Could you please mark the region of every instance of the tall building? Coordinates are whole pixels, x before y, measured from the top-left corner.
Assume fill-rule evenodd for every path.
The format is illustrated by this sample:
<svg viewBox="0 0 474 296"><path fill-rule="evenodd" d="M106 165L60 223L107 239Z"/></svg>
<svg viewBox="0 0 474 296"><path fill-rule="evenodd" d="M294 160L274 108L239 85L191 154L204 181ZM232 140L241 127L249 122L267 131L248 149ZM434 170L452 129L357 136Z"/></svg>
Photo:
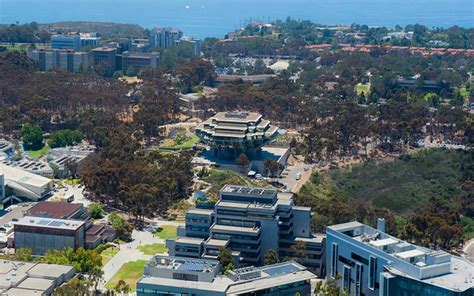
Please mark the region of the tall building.
<svg viewBox="0 0 474 296"><path fill-rule="evenodd" d="M80 50L81 46L81 40L79 35L54 35L52 36L51 37L51 48L54 49L65 49Z"/></svg>
<svg viewBox="0 0 474 296"><path fill-rule="evenodd" d="M186 227L178 229L178 238L170 239L166 242L170 255L212 259L217 259L220 247L230 248L237 266L262 265L266 253L273 249L282 258L300 256L299 261L320 276L324 274L324 235L314 235L311 231L311 213L310 208L298 207L293 204L293 196L289 193L280 193L273 189L232 185L225 185L220 192L220 198L212 209L195 208L190 210L186 215ZM305 247L297 253L295 248L297 244Z"/></svg>
<svg viewBox="0 0 474 296"><path fill-rule="evenodd" d="M346 223L327 227L326 251L327 276L336 279L339 286L351 295L382 296L413 295L461 296L474 295L474 265L465 259L450 254L440 250L433 250L414 245L389 235L385 233L384 220L379 220L377 229L368 226L357 222Z"/></svg>
<svg viewBox="0 0 474 296"><path fill-rule="evenodd" d="M179 40L183 35L182 31L178 29L170 28L156 28L158 29L153 29L150 33L149 40L152 46L162 48L168 48L174 46L175 42Z"/></svg>
<svg viewBox="0 0 474 296"><path fill-rule="evenodd" d="M92 55L93 65L103 67L106 75L111 76L117 69L117 49L115 48L103 47L98 47L100 48L96 48L91 51Z"/></svg>
<svg viewBox="0 0 474 296"><path fill-rule="evenodd" d="M137 296L154 295L183 295L206 296L245 295L300 295L304 296L311 295L311 286L310 281L317 277L298 263L290 261L258 268L250 267L230 271L225 275L220 275L220 269L219 262L215 260L192 259L180 257L160 256L154 256L144 268L144 275L137 283Z"/></svg>
<svg viewBox="0 0 474 296"><path fill-rule="evenodd" d="M41 217L25 216L14 223L14 229L15 249L24 248L30 248L33 255L43 255L49 250L61 250L65 248L72 248L75 250L85 245L86 221L65 219L54 219Z"/></svg>
<svg viewBox="0 0 474 296"><path fill-rule="evenodd" d="M140 69L144 67L153 67L155 68L159 66L159 58L160 56L158 52L149 53L129 52L127 51L121 54L121 68L125 71L131 67L135 69Z"/></svg>
<svg viewBox="0 0 474 296"><path fill-rule="evenodd" d="M79 72L87 70L90 65L90 57L88 53L84 52L76 52L72 50L52 50L37 49L28 51L27 55L36 62L37 69L40 71L47 71L53 68L61 68L70 72Z"/></svg>
<svg viewBox="0 0 474 296"><path fill-rule="evenodd" d="M273 140L277 135L278 127L270 125L270 121L264 120L261 114L250 112L220 112L196 127L195 131L198 137L205 143L211 146L211 150L215 157L222 159L230 159L235 160L241 153L245 153L250 159L254 159L258 157L261 152L261 146Z"/></svg>
<svg viewBox="0 0 474 296"><path fill-rule="evenodd" d="M99 37L97 33L80 33L81 48L82 47L96 47L100 45L101 41L101 37Z"/></svg>
<svg viewBox="0 0 474 296"><path fill-rule="evenodd" d="M177 39L176 44L188 44L192 47L193 51L193 54L196 56L200 56L201 54L201 40L188 36L182 36L178 41Z"/></svg>

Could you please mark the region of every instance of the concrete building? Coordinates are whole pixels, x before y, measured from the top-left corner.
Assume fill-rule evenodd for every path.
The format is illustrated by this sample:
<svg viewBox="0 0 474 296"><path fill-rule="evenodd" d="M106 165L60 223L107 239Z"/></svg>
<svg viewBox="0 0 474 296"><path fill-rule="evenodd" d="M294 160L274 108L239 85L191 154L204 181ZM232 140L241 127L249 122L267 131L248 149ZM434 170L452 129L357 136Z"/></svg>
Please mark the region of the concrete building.
<svg viewBox="0 0 474 296"><path fill-rule="evenodd" d="M327 227L326 253L327 271L327 277L336 278L336 274L341 277L337 281L339 286L351 295L381 296L412 295L461 296L474 295L474 265L465 259L450 254L440 250L432 250L408 243L385 233L384 221L380 218L377 229L357 222L346 223Z"/></svg>
<svg viewBox="0 0 474 296"><path fill-rule="evenodd" d="M200 56L201 54L201 40L188 36L184 36L179 39L180 40L175 41L176 44L188 44L192 47L193 51L193 54L196 56Z"/></svg>
<svg viewBox="0 0 474 296"><path fill-rule="evenodd" d="M310 208L294 206L293 197L291 193L280 193L273 189L232 185L225 185L220 192L220 198L214 206L209 208L196 208L189 210L186 214L185 227L178 228L178 238L166 241L170 256L180 256L211 259L217 259L220 247L230 248L237 266L262 265L266 253L273 249L282 258L300 256L300 262L320 276L324 276L324 249L325 235L316 235L311 232L311 213ZM294 247L299 241L304 247L300 255L296 254Z"/></svg>
<svg viewBox="0 0 474 296"><path fill-rule="evenodd" d="M54 289L58 287L65 282L70 279L75 275L75 271L74 267L65 265L51 264L37 263L16 261L0 260L0 295L11 296L19 296L30 295L47 296L51 295Z"/></svg>
<svg viewBox="0 0 474 296"><path fill-rule="evenodd" d="M98 47L100 48L96 48L91 51L93 64L95 66L99 66L103 67L107 75L111 76L117 69L117 50L116 48L102 47Z"/></svg>
<svg viewBox="0 0 474 296"><path fill-rule="evenodd" d="M80 35L81 47L96 47L100 45L101 41L101 37L99 37L97 33L81 33Z"/></svg>
<svg viewBox="0 0 474 296"><path fill-rule="evenodd" d="M14 223L14 229L15 249L24 248L31 248L34 255L43 255L49 250L61 250L65 248L72 248L75 250L85 245L85 232L86 221L65 219L55 219L29 216L25 216Z"/></svg>
<svg viewBox="0 0 474 296"><path fill-rule="evenodd" d="M22 198L34 201L41 199L49 195L53 188L53 183L51 179L40 176L30 173L18 168L8 166L0 163L0 205L3 205L10 201L11 198L17 199Z"/></svg>
<svg viewBox="0 0 474 296"><path fill-rule="evenodd" d="M65 49L80 50L81 46L81 42L80 37L79 35L55 35L51 36L51 48L54 49Z"/></svg>
<svg viewBox="0 0 474 296"><path fill-rule="evenodd" d="M178 29L170 28L155 28L157 29L153 29L150 33L149 40L152 46L162 48L168 48L174 46L176 41L178 41L183 35L182 31Z"/></svg>
<svg viewBox="0 0 474 296"><path fill-rule="evenodd" d="M32 160L25 158L22 159L17 161L13 161L12 159L8 159L3 161L3 164L7 165L11 167L17 168L33 174L49 178L53 178L54 172L47 162L40 160Z"/></svg>
<svg viewBox="0 0 474 296"><path fill-rule="evenodd" d="M137 296L154 295L184 295L207 296L242 295L294 295L298 294L304 296L311 294L311 288L310 281L317 277L297 263L291 261L263 267L248 267L231 271L226 275L220 275L219 262L214 260L191 259L180 257L156 256L145 266L144 275L137 283Z"/></svg>
<svg viewBox="0 0 474 296"><path fill-rule="evenodd" d="M36 66L39 71L47 71L53 68L61 68L67 71L72 72L80 72L84 71L88 69L90 65L90 57L88 53L84 52L78 52L71 50L55 50L35 49L27 52L28 57L32 59L36 62Z"/></svg>
<svg viewBox="0 0 474 296"><path fill-rule="evenodd" d="M275 139L277 135L278 127L270 125L270 121L264 120L262 115L254 112L220 112L196 127L195 131L197 136L205 143L209 145L215 157L222 159L230 159L234 160L242 153L244 153L251 159L259 158L261 151L261 146Z"/></svg>
<svg viewBox="0 0 474 296"><path fill-rule="evenodd" d="M125 72L130 68L138 70L144 67L151 67L155 68L159 66L159 58L160 56L158 52L148 53L131 52L127 51L122 53L121 58L121 67Z"/></svg>

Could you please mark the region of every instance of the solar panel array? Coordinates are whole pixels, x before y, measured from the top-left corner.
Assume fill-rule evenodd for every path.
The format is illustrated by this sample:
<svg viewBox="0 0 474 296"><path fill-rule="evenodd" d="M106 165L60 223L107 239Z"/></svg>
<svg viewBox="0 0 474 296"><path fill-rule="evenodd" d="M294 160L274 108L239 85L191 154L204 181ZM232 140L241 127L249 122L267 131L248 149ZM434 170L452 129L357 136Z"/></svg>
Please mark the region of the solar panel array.
<svg viewBox="0 0 474 296"><path fill-rule="evenodd" d="M284 264L286 265L275 266L277 267L264 268L263 271L264 272L271 276L277 276L292 273L298 271L300 271L300 268L297 266L293 264Z"/></svg>

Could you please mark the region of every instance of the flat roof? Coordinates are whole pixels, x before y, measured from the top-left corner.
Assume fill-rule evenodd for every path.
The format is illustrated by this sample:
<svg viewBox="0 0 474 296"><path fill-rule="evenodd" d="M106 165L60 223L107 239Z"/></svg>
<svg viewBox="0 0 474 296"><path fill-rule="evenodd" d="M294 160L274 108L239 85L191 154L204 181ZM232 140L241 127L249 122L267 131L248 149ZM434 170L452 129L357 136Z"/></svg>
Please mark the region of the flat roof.
<svg viewBox="0 0 474 296"><path fill-rule="evenodd" d="M48 178L37 175L15 167L8 166L4 164L0 163L0 174L4 174L6 181L11 181L19 183L26 183L31 185L40 187L45 186L53 182Z"/></svg>
<svg viewBox="0 0 474 296"><path fill-rule="evenodd" d="M26 216L22 218L20 218L18 222L14 222L14 225L29 226L34 226L47 228L51 228L58 229L56 228L71 230L75 230L79 228L87 222L85 221L76 220L56 219L40 217Z"/></svg>
<svg viewBox="0 0 474 296"><path fill-rule="evenodd" d="M399 240L396 240L392 238L386 238L384 239L377 240L373 241L370 241L369 244L376 247L381 247L383 246L396 244L400 242Z"/></svg>
<svg viewBox="0 0 474 296"><path fill-rule="evenodd" d="M226 121L233 122L245 122L256 121L262 117L262 115L258 113L252 112L234 111L236 112L219 112L212 117L214 119L221 121L228 122Z"/></svg>
<svg viewBox="0 0 474 296"><path fill-rule="evenodd" d="M322 243L326 237L326 235L324 234L313 234L313 236L309 238L303 237L295 237L295 241L301 241L307 243Z"/></svg>
<svg viewBox="0 0 474 296"><path fill-rule="evenodd" d="M20 288L29 289L35 290L46 291L54 287L55 283L55 281L50 279L37 278L33 278L29 277L30 278L27 278L23 281L16 287Z"/></svg>
<svg viewBox="0 0 474 296"><path fill-rule="evenodd" d="M188 210L187 213L192 214L207 215L211 215L214 211L209 209L193 208L192 208Z"/></svg>
<svg viewBox="0 0 474 296"><path fill-rule="evenodd" d="M425 255L426 253L420 250L416 249L412 250L411 250L403 252L396 253L395 256L401 258L401 259L405 259L420 256Z"/></svg>
<svg viewBox="0 0 474 296"><path fill-rule="evenodd" d="M175 240L176 243L194 244L200 244L204 242L204 239L199 238L187 237L177 237Z"/></svg>
<svg viewBox="0 0 474 296"><path fill-rule="evenodd" d="M210 229L214 231L231 231L238 232L251 233L255 234L259 233L260 229L261 228L254 228L240 227L234 226L218 225L214 224Z"/></svg>
<svg viewBox="0 0 474 296"><path fill-rule="evenodd" d="M40 290L35 290L19 288L11 288L4 292L0 291L1 293L1 295L10 296L16 296L35 295L40 295L40 296L44 295L44 291Z"/></svg>
<svg viewBox="0 0 474 296"><path fill-rule="evenodd" d="M58 219L63 219L72 215L81 209L84 206L80 203L55 202L45 201L40 201L35 205L28 210L28 216L43 217Z"/></svg>
<svg viewBox="0 0 474 296"><path fill-rule="evenodd" d="M73 266L56 264L38 263L27 272L31 276L40 276L45 277L58 278L66 274L71 272L75 272L75 268Z"/></svg>
<svg viewBox="0 0 474 296"><path fill-rule="evenodd" d="M225 201L219 200L216 206L223 207L236 208L247 209L249 206L250 202L235 202Z"/></svg>
<svg viewBox="0 0 474 296"><path fill-rule="evenodd" d="M229 244L229 240L210 239L208 239L205 244L210 246L214 246L225 247Z"/></svg>

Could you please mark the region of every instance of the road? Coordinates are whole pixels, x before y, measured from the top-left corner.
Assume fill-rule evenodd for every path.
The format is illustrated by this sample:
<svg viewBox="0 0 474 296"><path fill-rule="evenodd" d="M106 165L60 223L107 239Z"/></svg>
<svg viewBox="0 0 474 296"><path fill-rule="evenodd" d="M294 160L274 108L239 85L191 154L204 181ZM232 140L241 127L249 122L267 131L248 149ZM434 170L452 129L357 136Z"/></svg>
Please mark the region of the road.
<svg viewBox="0 0 474 296"><path fill-rule="evenodd" d="M312 168L310 164L306 164L302 162L298 162L292 166L288 166L284 173L287 174L280 179L280 183L286 185L289 190L294 193L298 192L303 184L308 180L311 174L311 168ZM301 172L301 178L298 180L296 180L296 176Z"/></svg>

